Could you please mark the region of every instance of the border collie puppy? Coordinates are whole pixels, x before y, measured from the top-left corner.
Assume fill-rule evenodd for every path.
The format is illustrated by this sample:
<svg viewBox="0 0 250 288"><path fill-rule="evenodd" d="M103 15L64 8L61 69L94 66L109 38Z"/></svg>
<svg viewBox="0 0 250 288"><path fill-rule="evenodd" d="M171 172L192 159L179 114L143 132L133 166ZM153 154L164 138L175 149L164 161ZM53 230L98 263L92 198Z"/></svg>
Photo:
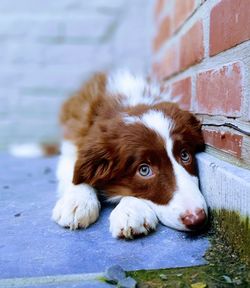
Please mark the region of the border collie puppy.
<svg viewBox="0 0 250 288"><path fill-rule="evenodd" d="M62 108L60 118L63 129L64 140L57 170L59 199L54 207L52 218L61 226L72 229L85 228L97 220L100 212L100 203L97 195L104 195L108 201L118 203L110 215L110 231L113 237L119 237L132 238L137 235L146 234L150 231L156 229L158 221L167 226L180 230L196 230L205 224L207 217L207 205L199 189L195 158L195 153L204 147L203 139L199 122L191 113L179 109L177 105L166 101L168 96L158 85L124 71L109 75L96 73L78 92L65 102Z"/></svg>

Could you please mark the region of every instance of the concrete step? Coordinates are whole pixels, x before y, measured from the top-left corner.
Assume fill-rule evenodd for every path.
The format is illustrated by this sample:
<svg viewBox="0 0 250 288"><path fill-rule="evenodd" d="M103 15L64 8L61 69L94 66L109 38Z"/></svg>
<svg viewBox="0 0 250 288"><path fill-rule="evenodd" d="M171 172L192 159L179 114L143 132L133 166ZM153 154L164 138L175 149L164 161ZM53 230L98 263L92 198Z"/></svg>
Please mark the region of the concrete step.
<svg viewBox="0 0 250 288"><path fill-rule="evenodd" d="M200 153L197 158L199 166L200 178L201 189L208 203L211 208L216 210L225 209L229 211L235 211L245 217L250 216L250 170L242 168L221 160L207 153Z"/></svg>
<svg viewBox="0 0 250 288"><path fill-rule="evenodd" d="M60 275L54 276L34 277L22 278L0 279L0 287L2 288L17 287L22 288L26 287L57 288L57 287L64 288L104 288L113 287L113 285L100 281L99 278L103 276L103 273L91 273L89 274Z"/></svg>

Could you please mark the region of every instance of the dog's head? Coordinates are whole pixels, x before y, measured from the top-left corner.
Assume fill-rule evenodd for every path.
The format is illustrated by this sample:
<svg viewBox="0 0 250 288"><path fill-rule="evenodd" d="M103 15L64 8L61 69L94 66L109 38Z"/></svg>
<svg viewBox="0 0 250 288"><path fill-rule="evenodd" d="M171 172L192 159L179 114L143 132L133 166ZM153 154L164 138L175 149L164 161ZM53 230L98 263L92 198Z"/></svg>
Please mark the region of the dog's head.
<svg viewBox="0 0 250 288"><path fill-rule="evenodd" d="M109 198L114 199L124 196L133 196L145 199L152 206L157 205L157 216L163 224L181 230L193 230L205 223L207 212L207 206L198 186L195 153L203 148L204 144L198 120L190 113L179 109L175 104L167 103L161 103L156 105L140 105L123 112L119 112L111 119L99 119L92 127L88 136L84 139L84 143L79 143L79 149L78 158L75 167L73 180L74 184L87 183L100 190L105 191Z"/></svg>

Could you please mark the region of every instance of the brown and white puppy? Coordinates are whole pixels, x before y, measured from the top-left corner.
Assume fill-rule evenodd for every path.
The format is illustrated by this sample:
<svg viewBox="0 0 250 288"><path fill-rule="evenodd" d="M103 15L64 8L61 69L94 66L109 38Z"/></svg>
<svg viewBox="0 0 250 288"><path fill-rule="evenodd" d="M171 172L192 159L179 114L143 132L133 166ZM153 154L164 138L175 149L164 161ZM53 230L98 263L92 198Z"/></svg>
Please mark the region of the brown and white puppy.
<svg viewBox="0 0 250 288"><path fill-rule="evenodd" d="M195 155L204 145L199 122L191 113L182 110L175 104L166 102L167 97L156 84L150 83L141 77L136 77L123 70L112 75L98 74L91 78L78 93L65 102L62 108L61 118L64 134L64 140L62 144L62 152L57 169L59 198L53 211L52 217L59 225L73 229L85 228L98 219L100 208L98 194L102 194L110 201L119 203L110 215L110 230L113 236L131 238L139 234L145 234L156 228L158 221L167 226L181 230L194 230L200 227L206 222L207 214L207 206L198 186Z"/></svg>

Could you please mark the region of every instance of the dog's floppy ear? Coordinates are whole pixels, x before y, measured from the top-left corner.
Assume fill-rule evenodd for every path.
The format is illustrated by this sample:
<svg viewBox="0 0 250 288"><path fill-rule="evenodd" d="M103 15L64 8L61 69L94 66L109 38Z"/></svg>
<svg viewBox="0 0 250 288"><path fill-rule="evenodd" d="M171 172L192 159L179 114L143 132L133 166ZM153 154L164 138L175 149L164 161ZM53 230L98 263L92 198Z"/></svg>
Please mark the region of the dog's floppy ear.
<svg viewBox="0 0 250 288"><path fill-rule="evenodd" d="M192 142L196 144L196 150L198 151L202 151L205 149L205 145L200 122L192 113L188 112L186 112L188 116L187 121L188 122L186 122L189 128L190 133L190 137L192 137Z"/></svg>
<svg viewBox="0 0 250 288"><path fill-rule="evenodd" d="M199 120L195 117L196 116L188 111L180 110L180 112L176 114L175 126L177 131L182 135L183 135L185 142L189 143L190 147L193 147L195 153L196 152L200 152L204 150L205 148L204 140L201 128L201 124Z"/></svg>
<svg viewBox="0 0 250 288"><path fill-rule="evenodd" d="M112 174L113 158L111 158L111 152L106 149L100 145L94 144L93 146L78 152L78 158L75 165L74 169L73 178L73 182L76 186L78 184L85 183L94 186L98 186L101 182L109 180Z"/></svg>

